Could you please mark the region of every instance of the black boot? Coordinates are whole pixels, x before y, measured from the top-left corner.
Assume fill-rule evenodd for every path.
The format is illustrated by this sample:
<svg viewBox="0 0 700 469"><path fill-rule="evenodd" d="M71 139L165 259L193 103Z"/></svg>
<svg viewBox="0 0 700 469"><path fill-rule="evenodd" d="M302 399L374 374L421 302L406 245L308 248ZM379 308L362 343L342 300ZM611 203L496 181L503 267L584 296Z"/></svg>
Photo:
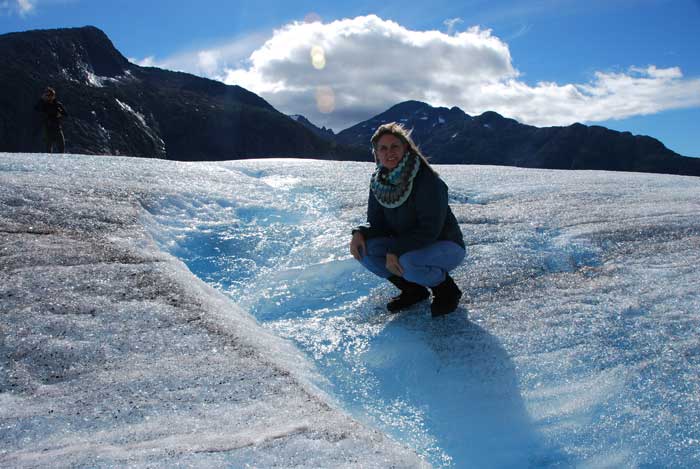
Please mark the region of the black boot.
<svg viewBox="0 0 700 469"><path fill-rule="evenodd" d="M462 293L448 273L445 280L437 286L431 288L434 296L431 306L431 312L433 317L441 316L453 312L458 306Z"/></svg>
<svg viewBox="0 0 700 469"><path fill-rule="evenodd" d="M401 277L396 276L392 276L387 279L402 291L400 294L392 298L387 305L387 310L390 312L396 312L414 305L426 299L430 296L429 291L424 287L418 284L408 281Z"/></svg>

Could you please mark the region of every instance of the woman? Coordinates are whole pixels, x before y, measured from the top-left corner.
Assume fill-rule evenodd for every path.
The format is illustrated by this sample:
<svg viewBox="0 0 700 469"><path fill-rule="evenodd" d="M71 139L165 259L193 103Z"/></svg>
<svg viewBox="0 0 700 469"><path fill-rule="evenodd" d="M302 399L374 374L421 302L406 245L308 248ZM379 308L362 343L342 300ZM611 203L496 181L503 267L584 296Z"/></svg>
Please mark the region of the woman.
<svg viewBox="0 0 700 469"><path fill-rule="evenodd" d="M460 228L448 204L447 187L431 167L412 140L409 132L396 122L381 125L370 139L377 167L371 179L367 223L354 229L350 246L352 255L374 274L387 279L402 291L387 304L389 312L398 312L430 297L427 287L433 292L431 311L433 316L440 316L455 311L462 293L447 272L458 266L465 257L465 246Z"/></svg>

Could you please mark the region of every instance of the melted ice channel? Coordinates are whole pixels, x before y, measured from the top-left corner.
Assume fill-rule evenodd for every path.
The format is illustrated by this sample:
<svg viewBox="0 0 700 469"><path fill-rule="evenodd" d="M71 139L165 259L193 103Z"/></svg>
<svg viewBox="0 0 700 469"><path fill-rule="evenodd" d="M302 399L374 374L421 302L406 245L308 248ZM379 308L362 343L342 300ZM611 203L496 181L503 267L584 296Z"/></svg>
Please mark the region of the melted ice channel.
<svg viewBox="0 0 700 469"><path fill-rule="evenodd" d="M184 175L181 183L194 189L170 194L148 206L151 228L166 250L185 261L193 273L229 295L274 333L291 340L312 359L329 381L325 386L353 415L409 445L436 467L580 466L585 467L693 467L700 463L700 305L698 264L700 248L700 181L696 178L604 172L571 172L471 166L437 166L449 186L451 203L467 241L467 259L453 274L466 294L458 311L444 318L432 320L425 305L399 315L387 315L382 306L394 292L388 284L364 271L348 254L349 230L364 219L371 164L285 160L256 160L206 165L214 179L194 181Z"/></svg>

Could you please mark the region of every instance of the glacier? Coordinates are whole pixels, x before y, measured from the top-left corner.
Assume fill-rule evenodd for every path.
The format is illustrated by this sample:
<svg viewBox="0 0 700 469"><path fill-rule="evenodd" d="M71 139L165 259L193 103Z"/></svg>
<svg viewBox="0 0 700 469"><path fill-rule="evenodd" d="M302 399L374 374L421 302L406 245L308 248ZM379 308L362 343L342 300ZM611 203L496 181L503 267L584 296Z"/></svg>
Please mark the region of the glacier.
<svg viewBox="0 0 700 469"><path fill-rule="evenodd" d="M693 467L700 465L700 254L700 179L679 176L591 171L562 171L480 166L435 166L450 187L450 202L467 242L467 258L453 275L466 294L457 312L432 320L426 303L396 316L383 308L394 287L364 271L348 253L349 229L364 219L372 163L273 159L202 163L76 155L0 154L0 278L2 374L0 381L0 465L35 467L57 462L81 466L384 467Z"/></svg>

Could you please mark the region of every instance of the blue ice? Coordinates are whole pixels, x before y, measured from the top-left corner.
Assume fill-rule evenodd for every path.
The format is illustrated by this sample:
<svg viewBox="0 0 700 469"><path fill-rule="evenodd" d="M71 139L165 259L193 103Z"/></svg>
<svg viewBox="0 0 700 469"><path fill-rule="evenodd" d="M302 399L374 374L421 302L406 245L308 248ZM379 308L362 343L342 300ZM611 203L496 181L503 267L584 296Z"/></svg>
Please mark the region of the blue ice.
<svg viewBox="0 0 700 469"><path fill-rule="evenodd" d="M226 173L230 186L176 192L146 206L154 221L152 230L164 248L184 261L193 273L226 293L268 329L292 341L312 360L327 380L319 384L356 418L384 431L414 449L435 467L693 467L700 465L700 307L698 259L700 244L700 184L696 178L597 172L542 171L492 167L446 166L437 168L451 188L451 203L467 240L467 258L454 275L468 296L455 314L432 320L424 304L400 315L388 315L383 308L393 288L362 269L348 254L349 228L363 219L371 164L283 160L259 160L211 164L216 171Z"/></svg>

